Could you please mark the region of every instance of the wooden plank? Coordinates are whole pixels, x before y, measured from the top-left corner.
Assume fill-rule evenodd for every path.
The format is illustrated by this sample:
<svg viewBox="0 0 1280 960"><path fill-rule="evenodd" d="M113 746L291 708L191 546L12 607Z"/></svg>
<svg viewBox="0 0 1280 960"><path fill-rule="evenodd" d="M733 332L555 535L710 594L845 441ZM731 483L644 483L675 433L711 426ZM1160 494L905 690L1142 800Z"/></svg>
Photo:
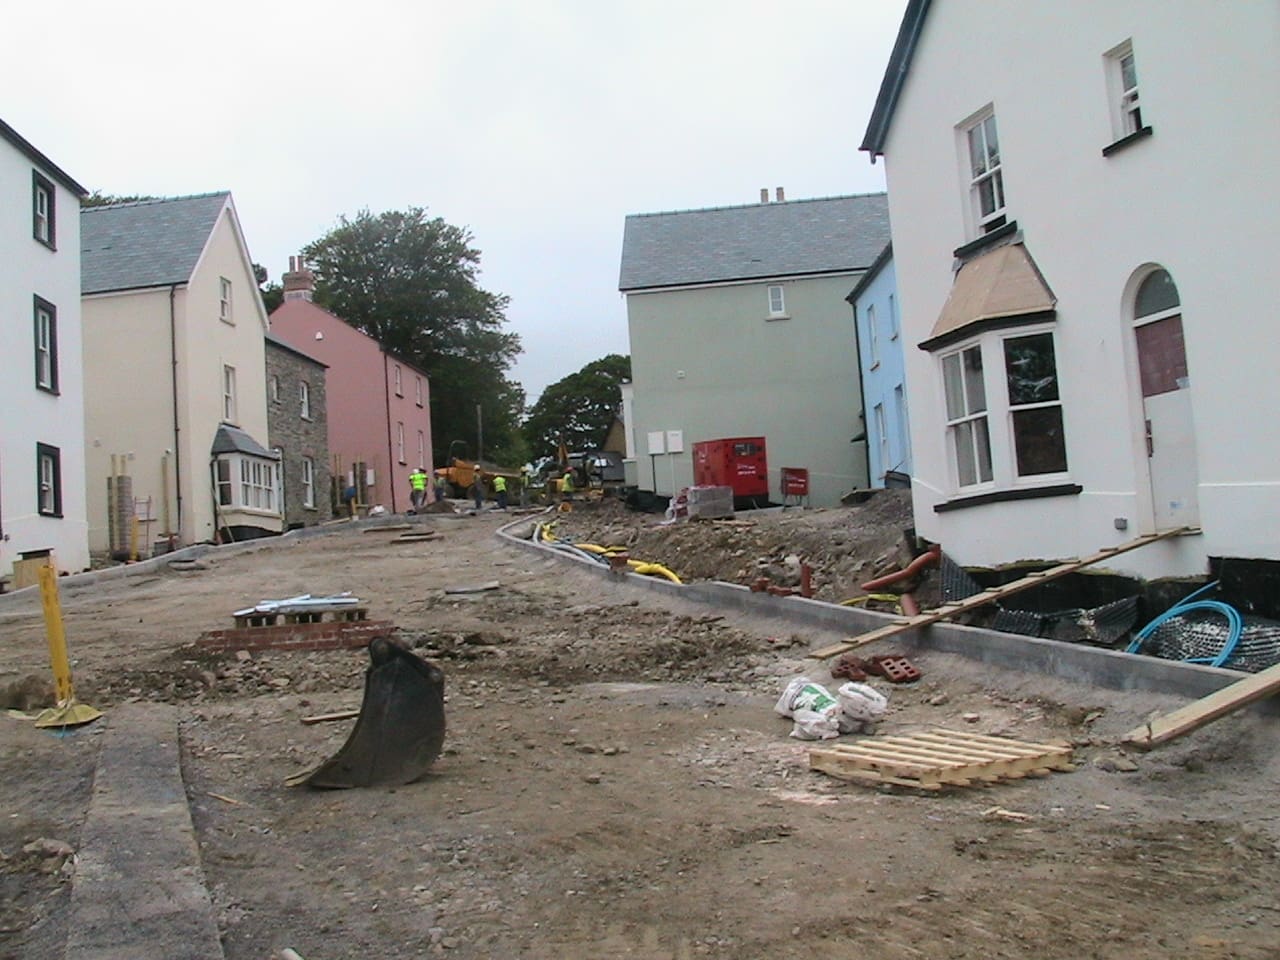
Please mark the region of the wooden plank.
<svg viewBox="0 0 1280 960"><path fill-rule="evenodd" d="M1143 536L1117 546L1105 548L1084 558L1055 566L1043 571L1035 572L1003 586L992 588L912 617L896 619L888 625L840 642L809 652L808 658L823 659L853 650L880 639L943 620L960 613L981 607L991 602L1032 588L1050 580L1056 579L1100 561L1154 542L1183 534L1188 528L1177 528L1172 530Z"/></svg>
<svg viewBox="0 0 1280 960"><path fill-rule="evenodd" d="M1146 749L1168 742L1256 701L1280 691L1280 663L1230 685L1168 714L1159 717L1130 731L1123 737L1123 741Z"/></svg>
<svg viewBox="0 0 1280 960"><path fill-rule="evenodd" d="M300 722L306 725L313 725L318 723L345 720L354 718L359 715L359 709L349 709L325 714L308 716L300 718Z"/></svg>

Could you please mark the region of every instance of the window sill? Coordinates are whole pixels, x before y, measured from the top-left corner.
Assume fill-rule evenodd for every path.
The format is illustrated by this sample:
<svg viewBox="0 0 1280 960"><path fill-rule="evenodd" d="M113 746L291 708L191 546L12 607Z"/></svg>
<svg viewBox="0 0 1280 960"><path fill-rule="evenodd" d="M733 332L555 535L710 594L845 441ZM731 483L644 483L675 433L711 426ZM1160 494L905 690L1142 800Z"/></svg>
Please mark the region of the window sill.
<svg viewBox="0 0 1280 960"><path fill-rule="evenodd" d="M1153 127L1145 126L1136 131L1116 141L1102 149L1103 157L1109 157L1153 135Z"/></svg>
<svg viewBox="0 0 1280 960"><path fill-rule="evenodd" d="M767 316L764 318L766 322L786 320L792 319L791 318L790 314L784 314L776 314Z"/></svg>
<svg viewBox="0 0 1280 960"><path fill-rule="evenodd" d="M881 360L875 360L868 368L869 371L875 371L879 369L881 365Z"/></svg>
<svg viewBox="0 0 1280 960"><path fill-rule="evenodd" d="M1079 495L1084 490L1080 484L1064 483L1047 486L1011 489L955 498L935 505L934 512L941 513L993 503L1032 499Z"/></svg>
<svg viewBox="0 0 1280 960"><path fill-rule="evenodd" d="M235 323L233 319L224 318L220 317L220 321L226 325L234 327Z"/></svg>
<svg viewBox="0 0 1280 960"><path fill-rule="evenodd" d="M967 260L975 255L999 244L1016 233L1018 228L1017 220L1010 220L1003 225L987 233L968 243L956 248L953 252L954 257L961 260Z"/></svg>
<svg viewBox="0 0 1280 960"><path fill-rule="evenodd" d="M41 392L54 396L60 396L60 392L56 386L51 386L36 384L36 389Z"/></svg>
<svg viewBox="0 0 1280 960"><path fill-rule="evenodd" d="M424 404L420 401L416 401L415 404L419 409L424 408Z"/></svg>
<svg viewBox="0 0 1280 960"><path fill-rule="evenodd" d="M33 235L33 239L39 244L52 252L56 252L57 250L56 244L52 241L46 240L36 235Z"/></svg>
<svg viewBox="0 0 1280 960"><path fill-rule="evenodd" d="M55 512L39 511L39 516L54 519L63 519L64 515L60 512Z"/></svg>

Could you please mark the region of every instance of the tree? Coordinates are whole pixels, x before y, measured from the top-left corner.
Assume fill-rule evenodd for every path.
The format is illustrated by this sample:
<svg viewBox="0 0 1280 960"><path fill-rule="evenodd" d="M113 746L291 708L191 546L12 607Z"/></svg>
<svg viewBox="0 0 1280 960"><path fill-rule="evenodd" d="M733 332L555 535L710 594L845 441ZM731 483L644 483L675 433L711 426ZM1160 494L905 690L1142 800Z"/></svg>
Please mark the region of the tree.
<svg viewBox="0 0 1280 960"><path fill-rule="evenodd" d="M572 452L600 449L621 405L621 382L631 379L630 357L611 354L585 366L576 372L547 387L531 409L522 429L532 456L555 455L561 437Z"/></svg>
<svg viewBox="0 0 1280 960"><path fill-rule="evenodd" d="M283 289L281 284L269 282L269 274L266 268L260 264L254 262L252 266L256 282L259 288L266 312L268 316L283 303Z"/></svg>
<svg viewBox="0 0 1280 960"><path fill-rule="evenodd" d="M519 424L524 402L523 389L505 375L520 351L519 336L503 330L508 297L483 290L478 283L480 252L473 247L469 231L429 216L421 207L375 215L364 209L352 221L343 216L330 232L302 250L316 281L315 301L379 341L386 349L425 371L430 379L433 444L436 463L443 462L451 441L465 440L473 456L479 445L476 406L481 405L484 454L489 461L518 462L523 455Z"/></svg>
<svg viewBox="0 0 1280 960"><path fill-rule="evenodd" d="M117 195L105 194L99 190L95 190L80 200L82 208L137 202L151 200L164 199L149 195Z"/></svg>

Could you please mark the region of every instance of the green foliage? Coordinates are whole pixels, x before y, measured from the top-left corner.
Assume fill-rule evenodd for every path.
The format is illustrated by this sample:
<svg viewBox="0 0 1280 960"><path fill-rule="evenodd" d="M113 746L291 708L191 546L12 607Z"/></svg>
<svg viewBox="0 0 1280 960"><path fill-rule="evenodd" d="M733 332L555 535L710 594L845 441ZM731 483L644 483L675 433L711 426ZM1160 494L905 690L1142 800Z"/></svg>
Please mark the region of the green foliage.
<svg viewBox="0 0 1280 960"><path fill-rule="evenodd" d="M253 262L252 267L257 284L268 316L283 303L283 288L281 284L269 282L269 274L266 268L259 263Z"/></svg>
<svg viewBox="0 0 1280 960"><path fill-rule="evenodd" d="M116 195L106 194L98 190L95 190L87 196L81 199L81 207L84 208L162 199L151 195Z"/></svg>
<svg viewBox="0 0 1280 960"><path fill-rule="evenodd" d="M522 429L532 457L555 456L561 435L571 452L599 449L620 410L621 398L620 384L631 377L630 357L612 354L588 364L578 371L547 387L531 409Z"/></svg>
<svg viewBox="0 0 1280 960"><path fill-rule="evenodd" d="M415 207L373 215L366 209L353 218L340 217L337 227L302 251L316 278L315 301L382 343L387 350L427 372L430 382L431 415L435 463L444 462L450 442L462 438L474 452L478 445L476 405L481 404L484 459L515 463L523 451L519 429L524 403L523 389L505 375L520 351L519 336L503 330L508 297L483 290L478 283L480 257L467 230L427 216L425 209Z"/></svg>

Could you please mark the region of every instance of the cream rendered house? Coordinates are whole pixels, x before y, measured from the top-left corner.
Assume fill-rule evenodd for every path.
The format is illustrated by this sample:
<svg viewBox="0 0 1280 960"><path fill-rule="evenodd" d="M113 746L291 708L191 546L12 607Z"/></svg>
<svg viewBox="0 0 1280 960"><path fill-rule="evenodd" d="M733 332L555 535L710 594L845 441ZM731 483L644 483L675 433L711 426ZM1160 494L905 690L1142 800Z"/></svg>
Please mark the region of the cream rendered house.
<svg viewBox="0 0 1280 960"><path fill-rule="evenodd" d="M89 208L82 213L82 305L85 345L86 442L90 546L93 551L149 551L216 539L240 539L282 531L278 459L266 446L268 436L264 349L267 320L231 194L219 193Z"/></svg>

